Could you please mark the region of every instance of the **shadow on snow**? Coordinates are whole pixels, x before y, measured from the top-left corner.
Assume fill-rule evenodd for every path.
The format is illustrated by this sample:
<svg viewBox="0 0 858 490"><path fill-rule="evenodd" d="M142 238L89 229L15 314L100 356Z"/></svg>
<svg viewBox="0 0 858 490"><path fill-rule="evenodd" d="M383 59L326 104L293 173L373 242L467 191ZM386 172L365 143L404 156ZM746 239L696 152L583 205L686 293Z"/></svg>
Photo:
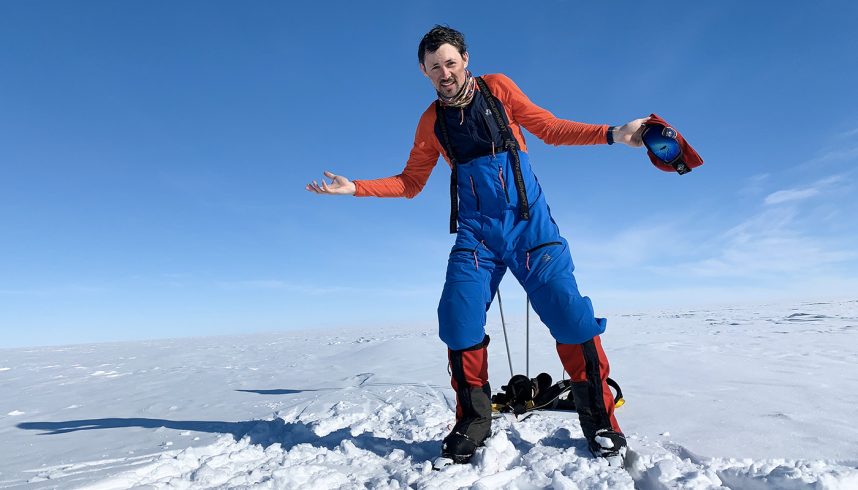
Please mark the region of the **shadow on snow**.
<svg viewBox="0 0 858 490"><path fill-rule="evenodd" d="M304 392L315 391L319 390L304 390L282 389L237 389L236 392L254 393L262 395L281 395L296 394Z"/></svg>
<svg viewBox="0 0 858 490"><path fill-rule="evenodd" d="M238 441L247 436L251 443L267 447L274 444L280 444L284 451L288 451L295 446L301 444L310 444L317 447L334 450L345 440L349 440L362 449L370 451L385 458L395 449L400 449L415 462L429 460L441 452L441 441L430 441L414 442L384 438L365 433L353 436L347 427L323 436L315 434L310 425L299 422L286 422L282 419L235 422L213 421L185 421L143 418L104 418L53 422L26 422L16 425L20 429L45 431L38 435L54 435L86 430L116 429L137 427L150 429L165 428L177 430L225 434L230 434Z"/></svg>

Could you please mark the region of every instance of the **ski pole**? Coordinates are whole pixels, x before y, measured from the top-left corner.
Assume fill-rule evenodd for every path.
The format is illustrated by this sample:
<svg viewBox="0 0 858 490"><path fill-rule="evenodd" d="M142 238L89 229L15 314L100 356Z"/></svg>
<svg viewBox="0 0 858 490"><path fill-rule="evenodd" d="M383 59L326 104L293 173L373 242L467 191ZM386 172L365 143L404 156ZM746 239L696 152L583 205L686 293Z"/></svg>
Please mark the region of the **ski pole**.
<svg viewBox="0 0 858 490"><path fill-rule="evenodd" d="M497 292L498 304L500 312L504 336L508 358L510 373L511 377L514 376L509 346L507 333L505 325L505 322L501 298L500 291L498 288Z"/></svg>
<svg viewBox="0 0 858 490"><path fill-rule="evenodd" d="M529 379L529 313L530 305L529 294L526 298L526 375Z"/></svg>

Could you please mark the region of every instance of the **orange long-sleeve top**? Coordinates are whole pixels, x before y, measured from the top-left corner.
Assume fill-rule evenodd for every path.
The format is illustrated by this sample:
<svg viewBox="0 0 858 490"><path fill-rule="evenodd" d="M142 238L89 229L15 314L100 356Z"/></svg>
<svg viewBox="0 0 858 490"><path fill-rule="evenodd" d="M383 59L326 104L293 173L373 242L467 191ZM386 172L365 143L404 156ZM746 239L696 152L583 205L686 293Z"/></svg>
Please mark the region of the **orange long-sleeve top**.
<svg viewBox="0 0 858 490"><path fill-rule="evenodd" d="M607 144L607 125L594 125L556 118L551 112L534 104L511 79L501 73L482 76L492 94L503 104L509 122L509 126L522 151L527 151L526 144L520 128L523 127L546 143L554 145L584 145ZM356 191L354 195L358 197L374 196L379 197L400 197L413 198L423 189L440 155L450 164L450 160L437 137L434 130L436 119L435 105L434 100L424 112L419 120L412 149L404 169L400 174L390 177L368 180L355 180Z"/></svg>

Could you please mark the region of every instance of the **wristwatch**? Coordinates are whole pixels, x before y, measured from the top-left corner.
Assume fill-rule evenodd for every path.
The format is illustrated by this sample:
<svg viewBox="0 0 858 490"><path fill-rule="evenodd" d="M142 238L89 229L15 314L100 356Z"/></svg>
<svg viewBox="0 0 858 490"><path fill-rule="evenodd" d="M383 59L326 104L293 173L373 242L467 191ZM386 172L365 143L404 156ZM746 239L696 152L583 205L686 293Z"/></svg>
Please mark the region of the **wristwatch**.
<svg viewBox="0 0 858 490"><path fill-rule="evenodd" d="M615 126L610 126L607 131L607 137L606 135L607 140L607 144L610 145L614 144L614 138L613 131L618 128Z"/></svg>

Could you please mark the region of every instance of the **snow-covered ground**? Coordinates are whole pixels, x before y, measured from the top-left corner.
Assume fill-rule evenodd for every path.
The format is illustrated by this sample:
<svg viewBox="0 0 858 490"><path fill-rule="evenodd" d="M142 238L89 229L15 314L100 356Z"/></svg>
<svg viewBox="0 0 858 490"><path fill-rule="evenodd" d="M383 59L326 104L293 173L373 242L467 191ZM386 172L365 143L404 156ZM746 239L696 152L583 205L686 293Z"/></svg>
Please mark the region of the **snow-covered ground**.
<svg viewBox="0 0 858 490"><path fill-rule="evenodd" d="M454 396L446 372L446 351L434 332L407 328L374 331L338 330L144 342L0 350L0 487L123 488L135 487L392 488L692 488L858 488L858 300L837 302L691 310L612 316L603 342L612 362L612 375L622 386L628 403L616 412L632 448L625 471L589 457L575 414L543 413L515 423L499 418L485 447L479 450L473 464L432 471L429 465L453 419ZM540 324L531 326L530 375L544 371L559 379L560 365L546 331ZM489 324L491 382L496 390L510 377L499 321ZM524 322L508 320L515 371L524 372Z"/></svg>

